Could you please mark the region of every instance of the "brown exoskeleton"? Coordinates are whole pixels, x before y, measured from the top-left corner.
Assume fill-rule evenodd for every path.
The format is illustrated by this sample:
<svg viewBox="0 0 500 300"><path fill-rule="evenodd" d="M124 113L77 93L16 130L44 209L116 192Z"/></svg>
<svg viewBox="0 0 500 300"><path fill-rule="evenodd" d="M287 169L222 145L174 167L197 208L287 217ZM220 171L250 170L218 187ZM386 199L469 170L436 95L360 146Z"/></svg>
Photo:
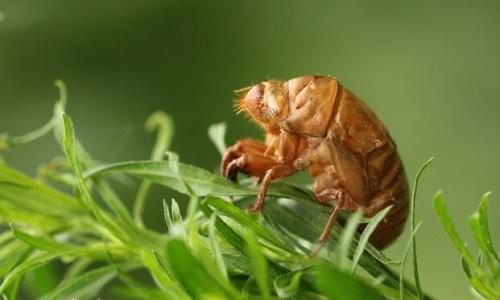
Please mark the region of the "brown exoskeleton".
<svg viewBox="0 0 500 300"><path fill-rule="evenodd" d="M245 112L266 131L266 142L248 139L241 140L227 150L221 164L222 175L232 180L236 180L237 173L241 172L260 179L261 183L257 201L249 208L249 212L259 212L263 207L267 189L271 181L308 169L315 182L315 192L318 203L325 205L335 205L319 239L320 247L326 242L341 210L354 211L361 208L365 217L370 217L390 205L394 205L370 238L371 243L380 248L387 246L401 233L408 215L409 199L407 179L395 145L384 126L372 111L356 96L339 84L335 78L322 76L303 76L286 81L270 80L242 90L236 104L238 109Z"/></svg>

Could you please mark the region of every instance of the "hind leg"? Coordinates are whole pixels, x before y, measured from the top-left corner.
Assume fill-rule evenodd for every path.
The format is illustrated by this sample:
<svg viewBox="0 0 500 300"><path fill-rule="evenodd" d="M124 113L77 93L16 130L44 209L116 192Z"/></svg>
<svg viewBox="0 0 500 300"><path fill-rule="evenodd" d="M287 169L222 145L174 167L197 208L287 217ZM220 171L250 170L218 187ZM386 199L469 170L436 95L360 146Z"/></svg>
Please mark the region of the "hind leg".
<svg viewBox="0 0 500 300"><path fill-rule="evenodd" d="M337 221L339 213L343 210L352 211L357 211L358 206L347 189L343 187L333 169L329 169L329 170L316 178L315 184L316 194L316 198L319 203L325 205L331 205L336 202L335 208L333 208L321 234L317 241L318 247L309 256L315 256L322 248L327 241L333 228Z"/></svg>
<svg viewBox="0 0 500 300"><path fill-rule="evenodd" d="M344 210L349 211L356 211L357 206L352 199L350 195L345 190L339 189L333 189L329 191L324 191L320 197L318 197L318 201L322 204L336 202L335 206L332 210L322 232L317 241L318 244L315 250L313 250L309 256L313 257L320 251L326 242L327 242L332 230L336 223L340 212Z"/></svg>

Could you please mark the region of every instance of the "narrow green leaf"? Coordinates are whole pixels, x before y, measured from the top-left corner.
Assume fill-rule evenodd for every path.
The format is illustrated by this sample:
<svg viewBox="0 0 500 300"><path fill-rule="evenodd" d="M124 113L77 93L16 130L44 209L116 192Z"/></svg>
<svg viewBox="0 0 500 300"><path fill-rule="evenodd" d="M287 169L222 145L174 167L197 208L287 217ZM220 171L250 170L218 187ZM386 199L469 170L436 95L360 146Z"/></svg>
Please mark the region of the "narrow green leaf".
<svg viewBox="0 0 500 300"><path fill-rule="evenodd" d="M65 114L65 104L67 101L67 91L64 82L60 80L56 80L55 83L56 87L59 89L60 95L60 101L55 106L53 116L54 114L55 125L53 130L56 141L64 148L64 143L65 131L64 122L63 118ZM78 157L81 164L86 167L91 166L93 163L89 153L85 150L83 146L79 141L75 139L74 142L75 152Z"/></svg>
<svg viewBox="0 0 500 300"><path fill-rule="evenodd" d="M156 299L170 300L175 295L167 294L162 291L149 286L142 283L138 281L132 277L122 272L118 273L118 277L128 288L118 287L114 287L113 291L119 295L119 299L124 299L128 298L145 300Z"/></svg>
<svg viewBox="0 0 500 300"><path fill-rule="evenodd" d="M150 132L157 130L157 138L151 156L151 160L162 160L166 152L170 147L174 134L174 123L172 119L169 115L162 111L157 111L152 114L148 119L145 125L146 130Z"/></svg>
<svg viewBox="0 0 500 300"><path fill-rule="evenodd" d="M158 286L165 292L170 294L172 297L172 299L189 300L190 298L171 277L167 270L164 267L157 259L154 251L143 251L142 255L144 264L147 268Z"/></svg>
<svg viewBox="0 0 500 300"><path fill-rule="evenodd" d="M189 294L195 299L203 299L207 298L220 299L238 299L238 295L233 291L231 287L222 285L216 280L205 270L203 266L190 252L182 240L176 239L172 239L167 242L166 251L166 258L172 270L172 272L175 277Z"/></svg>
<svg viewBox="0 0 500 300"><path fill-rule="evenodd" d="M377 227L379 223L383 220L393 206L388 206L383 210L377 213L370 221L367 225L360 237L358 242L358 246L354 254L353 259L352 273L354 273L358 264L359 260L361 256L365 250L367 244L370 237Z"/></svg>
<svg viewBox="0 0 500 300"><path fill-rule="evenodd" d="M151 154L151 160L156 161L161 161L169 148L173 138L174 132L174 123L169 115L161 111L157 111L150 116L145 125L147 131L152 132L157 130L157 136L154 148ZM142 216L148 194L152 183L144 179L140 185L134 202L134 206L133 210L134 218L139 227L143 228L144 226Z"/></svg>
<svg viewBox="0 0 500 300"><path fill-rule="evenodd" d="M107 182L102 179L94 179L94 183L96 184L97 190L106 204L115 214L122 223L131 230L137 231L138 229L130 213L127 208L119 198L118 196L110 186Z"/></svg>
<svg viewBox="0 0 500 300"><path fill-rule="evenodd" d="M385 285L380 284L380 283L376 281L371 285L374 287L378 290L379 293L383 295L385 299L398 299L399 295L399 290L391 288ZM405 299L417 299L417 297L412 294L406 292L404 300ZM433 299L426 296L424 299L430 300Z"/></svg>
<svg viewBox="0 0 500 300"><path fill-rule="evenodd" d="M447 207L442 196L442 192L440 191L434 195L434 204L435 210L445 230L452 241L455 247L468 265L476 272L479 274L484 273L480 267L476 262L472 255L467 248L465 244L459 235L452 220Z"/></svg>
<svg viewBox="0 0 500 300"><path fill-rule="evenodd" d="M170 168L179 181L183 184L186 191L190 198L187 210L186 223L185 225L187 233L188 241L189 245L193 251L199 253L200 256L205 256L205 251L200 248L200 241L198 231L198 224L196 220L196 216L198 212L199 199L193 189L190 185L183 177L181 171L179 167L179 157L176 153L168 151L167 153L168 159L168 163Z"/></svg>
<svg viewBox="0 0 500 300"><path fill-rule="evenodd" d="M93 260L88 258L79 258L81 259L76 259L68 268L64 274L63 279L61 280L65 281L77 276L83 273L93 262Z"/></svg>
<svg viewBox="0 0 500 300"><path fill-rule="evenodd" d="M243 253L244 251L244 246L245 242L238 233L237 233L219 217L216 217L215 223L215 227L216 227L220 235L231 245ZM214 213L212 209L208 205L204 200L200 207L203 212L207 218L210 218Z"/></svg>
<svg viewBox="0 0 500 300"><path fill-rule="evenodd" d="M455 247L461 255L466 263L469 267L472 275L470 282L474 289L485 298L490 299L495 299L500 297L500 291L494 289L491 285L491 279L489 276L475 260L460 237L450 216L443 198L441 192L438 192L434 197L434 206L440 220L445 230L452 241Z"/></svg>
<svg viewBox="0 0 500 300"><path fill-rule="evenodd" d="M493 245L493 244L489 228L488 215L489 198L490 192L484 194L481 200L479 208L479 222L482 234L483 237L489 252L495 259L500 264L500 259Z"/></svg>
<svg viewBox="0 0 500 300"><path fill-rule="evenodd" d="M482 297L479 299L500 299L500 291L497 289L495 289L488 284L487 280L486 280L480 276L475 276L471 277L470 282L472 286L472 291L473 291L477 293Z"/></svg>
<svg viewBox="0 0 500 300"><path fill-rule="evenodd" d="M6 278L8 274L12 273L17 267L23 263L28 260L33 253L35 249L33 247L25 245L20 245L22 247L6 247L3 249L7 248L8 256L1 259L0 262L0 277ZM17 278L13 280L8 289L12 293L16 293L17 285L22 282L24 278L24 274L20 274ZM13 242L11 245L17 244L18 246L20 243Z"/></svg>
<svg viewBox="0 0 500 300"><path fill-rule="evenodd" d="M229 282L226 265L223 257L221 252L219 242L217 241L216 228L215 224L218 217L214 214L209 218L209 227L208 225L210 243L212 254L213 261L223 279L227 282Z"/></svg>
<svg viewBox="0 0 500 300"><path fill-rule="evenodd" d="M70 187L74 187L77 185L77 181L73 175L73 174L62 172L59 170L53 168L50 164L48 165L40 166L37 170L37 177L40 181L45 182L50 180L59 184L65 185Z"/></svg>
<svg viewBox="0 0 500 300"><path fill-rule="evenodd" d="M179 165L179 156L175 153L168 150L166 154L168 157L168 161L169 167L180 182L183 184L187 194L190 196L190 200L187 211L187 215L188 223L193 223L196 214L198 210L198 206L199 200L196 193L191 186L190 183L185 180L181 169Z"/></svg>
<svg viewBox="0 0 500 300"><path fill-rule="evenodd" d="M37 249L48 251L52 251L57 250L68 248L68 246L57 242L48 238L41 237L37 237L24 231L20 229L16 228L11 224L11 229L14 235L19 239L31 246Z"/></svg>
<svg viewBox="0 0 500 300"><path fill-rule="evenodd" d="M325 262L319 263L317 274L315 280L316 285L320 291L330 299L341 300L364 300L366 299L375 300L387 299L373 287L347 272L333 267L329 264Z"/></svg>
<svg viewBox="0 0 500 300"><path fill-rule="evenodd" d="M257 238L254 232L249 231L246 236L246 253L250 259L252 272L256 280L261 293L263 299L270 299L270 290L268 278L268 266L267 261L265 257L262 253L259 245L257 241Z"/></svg>
<svg viewBox="0 0 500 300"><path fill-rule="evenodd" d="M9 137L8 134L0 134L0 150L13 147L24 144L28 143L42 137L47 134L51 132L56 124L57 120L55 114L46 124L39 128L33 131L20 136L13 137ZM66 102L66 95L64 85L61 80L60 82L59 80L55 82L56 86L60 89L60 98L57 103L55 107L59 108L63 110L65 106ZM0 22L2 18L2 16L0 12Z"/></svg>
<svg viewBox="0 0 500 300"><path fill-rule="evenodd" d="M248 277L248 278L244 284L242 289L241 294L244 299L251 299L251 291L253 287L255 282L255 278L253 277Z"/></svg>
<svg viewBox="0 0 500 300"><path fill-rule="evenodd" d="M169 206L166 200L164 198L163 200L163 209L164 219L167 229L167 230L169 233L172 229L174 224L172 219Z"/></svg>
<svg viewBox="0 0 500 300"><path fill-rule="evenodd" d="M0 233L0 246L4 245L3 244L8 242L12 240L14 237L13 233L10 231L5 231Z"/></svg>
<svg viewBox="0 0 500 300"><path fill-rule="evenodd" d="M54 81L54 85L59 89L59 99L58 101L59 105L58 109L64 109L66 105L67 101L67 90L65 84L62 80L61 80L58 79Z"/></svg>
<svg viewBox="0 0 500 300"><path fill-rule="evenodd" d="M221 213L233 219L239 223L245 228L251 229L254 232L260 237L264 239L276 247L291 254L295 253L294 250L279 240L274 236L265 228L253 219L248 215L232 204L219 198L209 196L204 200L207 204L211 206Z"/></svg>
<svg viewBox="0 0 500 300"><path fill-rule="evenodd" d="M89 177L104 173L123 173L135 176L143 179L147 179L155 183L166 186L183 194L188 194L185 184L181 181L169 162L164 161L160 162L152 161L134 161L101 166L89 170L85 173L85 177ZM226 179L200 168L183 164L178 162L179 172L182 176L183 180L193 189L197 196L216 195L247 195L256 194L256 189L238 185Z"/></svg>
<svg viewBox="0 0 500 300"><path fill-rule="evenodd" d="M210 139L217 149L222 156L225 152L227 148L225 141L226 125L227 124L223 122L221 123L213 124L209 126L208 131L208 135Z"/></svg>
<svg viewBox="0 0 500 300"><path fill-rule="evenodd" d="M262 214L263 216L265 227L268 230L275 236L279 237L290 249L294 249L294 251L302 254L306 254L310 252L309 248L305 245L300 242L297 236L285 229L281 226L273 219L272 220L268 214Z"/></svg>
<svg viewBox="0 0 500 300"><path fill-rule="evenodd" d="M86 187L81 176L81 168L77 158L76 147L76 141L74 129L73 124L70 118L64 113L62 113L63 143L63 149L68 160L70 166L78 180L78 188L82 196L85 205L97 216L99 210L96 204L91 197L89 192Z"/></svg>
<svg viewBox="0 0 500 300"><path fill-rule="evenodd" d="M417 225L412 233L411 233L409 238L403 255L402 262L400 269L399 283L400 283L399 287L400 291L400 300L404 300L404 291L405 293L404 286L405 265L405 264L411 248L413 241L413 237L417 232L421 225L422 225L423 221L420 221Z"/></svg>
<svg viewBox="0 0 500 300"><path fill-rule="evenodd" d="M6 192L7 186L13 189L16 187L15 191L17 198L33 199L39 202L48 203L52 206L56 207L61 206L65 207L69 210L77 210L81 211L83 207L76 199L65 194L49 186L41 184L30 177L5 165L0 165L0 184L2 187L0 191ZM25 195L27 197L21 197Z"/></svg>
<svg viewBox="0 0 500 300"><path fill-rule="evenodd" d="M0 295L4 292L6 288L10 286L10 285L27 271L44 265L55 259L65 256L83 256L91 254L94 255L102 254L104 250L108 251L109 249L101 247L91 246L87 246L89 247L72 248L57 250L46 253L29 259L20 264L15 268L9 274L5 276L3 281L0 287Z"/></svg>
<svg viewBox="0 0 500 300"><path fill-rule="evenodd" d="M63 282L53 291L41 297L42 300L65 299L90 299L97 295L103 287L113 279L117 274L117 266L113 265L95 269L74 277Z"/></svg>
<svg viewBox="0 0 500 300"><path fill-rule="evenodd" d="M256 195L258 191L255 186L239 185L222 177L197 167L180 163L173 165L167 161L131 161L98 166L88 169L83 174L85 178L96 176L102 174L126 174L134 176L141 179L146 179L157 184L163 185L181 193L188 195L190 194L186 187L186 183L198 197L210 195L219 196L243 196ZM269 196L278 196L311 203L315 201L314 194L309 190L286 183L285 182L271 184L268 193ZM178 173L171 168L178 165ZM181 175L181 181L177 175Z"/></svg>
<svg viewBox="0 0 500 300"><path fill-rule="evenodd" d="M17 299L19 298L18 295L20 288L25 276L21 276L15 280L7 289L3 296L6 297L3 299Z"/></svg>
<svg viewBox="0 0 500 300"><path fill-rule="evenodd" d="M469 277L469 280L472 276L470 269L467 263L464 259L465 258L461 257L461 262L462 268L468 279Z"/></svg>
<svg viewBox="0 0 500 300"><path fill-rule="evenodd" d="M335 258L336 256L336 262L339 269L345 269L348 262L349 251L351 247L352 241L357 231L357 229L362 219L362 215L361 211L357 211L352 214L349 218L338 243L336 249Z"/></svg>
<svg viewBox="0 0 500 300"><path fill-rule="evenodd" d="M491 270L495 270L495 263L493 262L493 258L488 245L487 239L488 237L484 235L485 232L481 229L483 229L480 223L480 216L479 212L475 212L470 216L469 221L469 225L472 231L476 241L482 253L483 257L486 261Z"/></svg>
<svg viewBox="0 0 500 300"><path fill-rule="evenodd" d="M157 247L159 243L162 239L161 235L153 231L148 230L144 228L139 228L134 222L127 208L106 181L101 178L92 178L95 184L99 193L104 201L111 209L117 217L115 221L120 230L115 231L122 236L125 231L134 242L148 248L148 247L153 248ZM121 237L122 241L127 238ZM104 214L104 218L107 219L107 218Z"/></svg>
<svg viewBox="0 0 500 300"><path fill-rule="evenodd" d="M20 264L27 260L32 253L33 253L35 249L27 244L15 238L14 240L0 247L0 278L2 278L9 273Z"/></svg>
<svg viewBox="0 0 500 300"><path fill-rule="evenodd" d="M431 157L422 165L416 175L412 191L410 203L410 219L411 217L410 228L411 232L415 231L416 222L415 217L416 219L416 199L417 191L421 176L425 170L431 163L434 158ZM422 290L420 282L418 265L417 254L417 249L416 236L413 234L412 249L413 270L414 276L415 284L418 296L420 300L424 300L424 294Z"/></svg>
<svg viewBox="0 0 500 300"><path fill-rule="evenodd" d="M143 221L142 218L143 213L146 203L147 196L149 192L152 183L146 180L143 180L140 185L137 192L135 202L134 200L133 213L135 222L140 228L144 228L145 226Z"/></svg>
<svg viewBox="0 0 500 300"><path fill-rule="evenodd" d="M480 251L477 256L477 262L482 269L484 269L485 265L484 262L485 258L484 260L484 255L482 251Z"/></svg>
<svg viewBox="0 0 500 300"><path fill-rule="evenodd" d="M303 270L298 270L276 277L273 283L277 294L281 298L291 298L297 295L300 285L301 278L303 274Z"/></svg>
<svg viewBox="0 0 500 300"><path fill-rule="evenodd" d="M181 214L179 206L176 200L174 199L172 199L171 206L171 210L172 220L174 224L182 224L183 222L182 214Z"/></svg>
<svg viewBox="0 0 500 300"><path fill-rule="evenodd" d="M62 117L63 126L62 124L63 132L63 149L66 155L69 164L74 171L76 176L79 177L81 173L80 166L77 159L76 154L76 149L75 144L76 142L74 129L73 124L70 118L63 112Z"/></svg>
<svg viewBox="0 0 500 300"><path fill-rule="evenodd" d="M97 220L103 225L118 239L125 243L130 243L131 241L127 233L118 226L115 221L105 214L92 197L86 186L84 179L83 180L80 164L77 155L77 146L73 124L70 118L64 113L62 113L63 131L63 148L70 166L78 180L78 190L85 205L92 213Z"/></svg>
<svg viewBox="0 0 500 300"><path fill-rule="evenodd" d="M49 222L58 222L56 218L66 218L68 215L85 212L82 205L75 205L77 200L69 199L72 202L66 206L62 206L67 203L58 200L60 199L55 199L35 187L25 186L12 182L0 181L0 197L3 201L0 204L5 222L16 222L23 223L27 221L21 217L24 215L34 215L34 218L29 219L32 224L38 220L45 220ZM62 211L60 207L66 208Z"/></svg>
<svg viewBox="0 0 500 300"><path fill-rule="evenodd" d="M171 201L171 209L164 199L164 216L167 227L170 235L179 237L183 239L183 240L187 240L187 235L178 203L173 198Z"/></svg>

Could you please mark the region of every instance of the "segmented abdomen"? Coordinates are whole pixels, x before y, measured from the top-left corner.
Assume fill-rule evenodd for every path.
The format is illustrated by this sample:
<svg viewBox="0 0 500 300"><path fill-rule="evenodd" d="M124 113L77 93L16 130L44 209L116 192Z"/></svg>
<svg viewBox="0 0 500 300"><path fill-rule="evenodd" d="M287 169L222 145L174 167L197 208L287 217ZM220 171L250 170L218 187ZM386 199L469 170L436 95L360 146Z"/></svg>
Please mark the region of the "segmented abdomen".
<svg viewBox="0 0 500 300"><path fill-rule="evenodd" d="M383 220L379 224L370 238L371 243L378 248L384 248L393 242L403 232L409 212L409 192L405 174L403 169L401 168L400 172L394 177L390 185L380 191L376 196L381 196L386 199L380 208L380 210L390 205L393 205L391 209ZM374 201L379 200L375 198Z"/></svg>
<svg viewBox="0 0 500 300"><path fill-rule="evenodd" d="M379 148L373 150L366 156L367 164L367 173L372 195L366 214L367 216L371 217L388 206L392 205L391 209L375 230L370 239L371 243L378 248L384 248L395 240L403 231L409 212L409 192L407 180L404 168L393 141L389 138L386 144Z"/></svg>

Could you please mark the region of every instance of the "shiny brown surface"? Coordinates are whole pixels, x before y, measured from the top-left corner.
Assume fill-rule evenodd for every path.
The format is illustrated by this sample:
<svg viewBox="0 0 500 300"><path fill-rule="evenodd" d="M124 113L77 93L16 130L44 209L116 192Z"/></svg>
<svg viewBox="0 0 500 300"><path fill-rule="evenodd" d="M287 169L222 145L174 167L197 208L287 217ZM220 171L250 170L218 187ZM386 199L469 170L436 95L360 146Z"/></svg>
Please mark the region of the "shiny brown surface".
<svg viewBox="0 0 500 300"><path fill-rule="evenodd" d="M244 111L266 131L266 141L242 140L229 148L224 156L221 166L223 175L235 181L238 171L259 178L261 182L260 190L256 203L248 209L254 212L262 209L268 185L273 180L307 169L315 181L315 193L318 202L324 205L334 205L331 215L319 240L320 244L324 243L336 221L340 210L354 211L358 209L362 210L365 217L370 217L390 205L394 206L373 234L370 240L375 246L382 248L393 242L402 231L408 215L409 191L405 173L394 143L382 123L366 104L342 86L333 77L315 76L303 76L285 82L273 80L261 83L243 90L237 103L239 111Z"/></svg>

